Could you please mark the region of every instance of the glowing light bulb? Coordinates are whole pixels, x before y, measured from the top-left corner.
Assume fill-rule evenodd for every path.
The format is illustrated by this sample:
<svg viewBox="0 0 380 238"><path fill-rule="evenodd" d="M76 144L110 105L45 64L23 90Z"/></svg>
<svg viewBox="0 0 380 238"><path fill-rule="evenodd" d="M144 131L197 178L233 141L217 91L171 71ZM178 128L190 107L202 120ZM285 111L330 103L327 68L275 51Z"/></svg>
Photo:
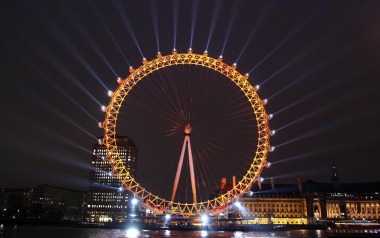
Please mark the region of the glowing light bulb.
<svg viewBox="0 0 380 238"><path fill-rule="evenodd" d="M168 220L172 217L171 216L170 214L166 214L165 217L166 220Z"/></svg>
<svg viewBox="0 0 380 238"><path fill-rule="evenodd" d="M270 152L274 152L275 151L275 147L273 146L272 145L269 149Z"/></svg>
<svg viewBox="0 0 380 238"><path fill-rule="evenodd" d="M204 52L204 55L207 55L208 53L208 51L206 49Z"/></svg>
<svg viewBox="0 0 380 238"><path fill-rule="evenodd" d="M109 90L108 92L108 96L111 97L113 96L113 91Z"/></svg>
<svg viewBox="0 0 380 238"><path fill-rule="evenodd" d="M270 121L272 119L274 115L273 114L269 114L268 116L267 114L267 117Z"/></svg>
<svg viewBox="0 0 380 238"><path fill-rule="evenodd" d="M102 105L101 108L101 109L104 113L106 110L106 106Z"/></svg>
<svg viewBox="0 0 380 238"><path fill-rule="evenodd" d="M268 99L264 99L263 102L265 106L268 102Z"/></svg>
<svg viewBox="0 0 380 238"><path fill-rule="evenodd" d="M192 53L192 48L189 48L188 51L188 53Z"/></svg>
<svg viewBox="0 0 380 238"><path fill-rule="evenodd" d="M260 85L255 85L255 89L258 90L260 89Z"/></svg>
<svg viewBox="0 0 380 238"><path fill-rule="evenodd" d="M264 178L260 177L259 177L257 181L261 183L263 183L264 182Z"/></svg>
<svg viewBox="0 0 380 238"><path fill-rule="evenodd" d="M120 83L122 82L122 78L120 77L117 78L117 83L121 84Z"/></svg>
<svg viewBox="0 0 380 238"><path fill-rule="evenodd" d="M101 128L102 128L102 123L100 122L98 122L98 127Z"/></svg>
<svg viewBox="0 0 380 238"><path fill-rule="evenodd" d="M276 134L276 130L271 130L270 133L271 136L274 136Z"/></svg>
<svg viewBox="0 0 380 238"><path fill-rule="evenodd" d="M245 73L245 76L248 77L249 77L249 73Z"/></svg>
<svg viewBox="0 0 380 238"><path fill-rule="evenodd" d="M233 63L233 66L236 67L237 67L237 63Z"/></svg>
<svg viewBox="0 0 380 238"><path fill-rule="evenodd" d="M270 168L271 167L271 163L270 162L266 162L264 166L266 167L264 168Z"/></svg>

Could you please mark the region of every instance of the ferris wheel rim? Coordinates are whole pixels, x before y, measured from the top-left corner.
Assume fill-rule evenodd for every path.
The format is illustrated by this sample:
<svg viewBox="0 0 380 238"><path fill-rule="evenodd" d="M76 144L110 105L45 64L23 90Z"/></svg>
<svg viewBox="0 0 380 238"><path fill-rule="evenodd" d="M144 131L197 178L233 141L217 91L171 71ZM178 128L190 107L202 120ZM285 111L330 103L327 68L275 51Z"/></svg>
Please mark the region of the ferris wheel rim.
<svg viewBox="0 0 380 238"><path fill-rule="evenodd" d="M124 79L118 78L119 87L113 93L109 95L111 97L109 105L105 108L105 119L101 126L104 128L104 136L102 142L105 146L107 151L107 159L110 163L113 169L113 173L121 179L123 187L141 198L147 206L157 212L170 210L172 213L189 215L201 212L212 213L217 213L223 210L230 205L247 191L260 175L264 167L268 153L271 149L269 143L270 133L268 121L269 117L265 109L266 102L258 96L257 89L250 84L248 80L248 75L243 75L236 70L236 65L231 66L223 62L222 58L217 59L211 57L206 54L196 54L190 51L187 53L179 53L175 52L165 56L158 54L156 58L150 61L143 59L141 66L135 69L130 68L130 75ZM129 91L140 81L148 75L163 68L174 66L175 65L193 65L208 68L222 74L231 80L244 93L253 109L258 129L258 134L256 150L249 169L235 187L213 199L202 202L192 203L186 203L170 201L159 197L148 191L137 182L126 169L120 158L116 143L116 136L117 120L120 108L124 100L128 95Z"/></svg>

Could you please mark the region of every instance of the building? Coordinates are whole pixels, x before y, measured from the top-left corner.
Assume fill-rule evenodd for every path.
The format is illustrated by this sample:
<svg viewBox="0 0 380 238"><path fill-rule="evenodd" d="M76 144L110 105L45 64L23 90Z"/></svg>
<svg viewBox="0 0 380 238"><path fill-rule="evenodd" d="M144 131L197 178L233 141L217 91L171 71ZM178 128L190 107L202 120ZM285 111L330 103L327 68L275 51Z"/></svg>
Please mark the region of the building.
<svg viewBox="0 0 380 238"><path fill-rule="evenodd" d="M364 183L340 183L335 165L332 170L332 178L331 183L326 183L314 182L310 180L302 183L299 177L296 184L274 184L273 179L271 184L266 184L255 183L251 191L245 194L239 199L238 203L231 207L222 218L236 219L236 224L280 224L295 225L323 223L335 220L380 220L380 182Z"/></svg>
<svg viewBox="0 0 380 238"><path fill-rule="evenodd" d="M93 169L90 173L90 185L87 202L87 206L88 220L92 222L110 222L119 221L121 222L126 220L128 216L129 205L128 201L130 196L129 192L123 189L120 179L112 174L112 167L106 159L106 149L104 145L98 143L93 145L92 150L91 162ZM129 137L123 136L117 136L116 141L120 155L120 157L126 168L132 176L136 176L136 170L138 149L134 142Z"/></svg>
<svg viewBox="0 0 380 238"><path fill-rule="evenodd" d="M239 208L234 210L238 211L237 218L241 219L241 224L286 224L297 225L308 224L307 215L307 203L305 197L296 184L279 184L274 188L268 184L260 184L261 189L258 188L246 194L241 198L239 200Z"/></svg>
<svg viewBox="0 0 380 238"><path fill-rule="evenodd" d="M29 191L28 206L28 218L41 219L54 220L59 221L63 220L74 221L83 221L84 215L84 207L86 195L84 191L69 189L53 186L47 184L43 184L38 186Z"/></svg>
<svg viewBox="0 0 380 238"><path fill-rule="evenodd" d="M307 197L309 216L313 221L322 220L348 219L351 220L380 220L380 182L362 183L343 183L338 186L328 183L321 183L309 181L304 184L305 196Z"/></svg>
<svg viewBox="0 0 380 238"><path fill-rule="evenodd" d="M23 219L27 217L28 207L28 202L30 194L30 189L26 188L2 188L4 189L0 189L0 219Z"/></svg>

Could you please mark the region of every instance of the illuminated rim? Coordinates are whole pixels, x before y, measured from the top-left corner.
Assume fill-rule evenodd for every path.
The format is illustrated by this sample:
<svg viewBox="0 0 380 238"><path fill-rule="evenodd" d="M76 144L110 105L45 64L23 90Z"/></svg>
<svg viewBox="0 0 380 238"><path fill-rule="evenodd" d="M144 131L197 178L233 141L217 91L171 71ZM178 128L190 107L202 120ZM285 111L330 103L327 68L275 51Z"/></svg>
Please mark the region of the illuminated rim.
<svg viewBox="0 0 380 238"><path fill-rule="evenodd" d="M110 94L111 98L109 105L104 110L106 114L105 120L102 124L105 134L101 143L104 143L107 151L107 158L113 169L114 175L120 177L124 188L130 191L135 195L140 197L143 205L152 211L159 214L165 212L184 215L188 215L204 213L217 214L223 211L237 199L247 192L255 181L259 178L260 174L264 167L267 155L270 150L269 140L270 134L268 123L269 118L267 114L264 106L266 102L260 99L257 93L257 89L250 84L248 80L248 75L243 75L236 70L236 66L230 66L224 63L221 58L217 59L210 57L206 54L195 54L190 51L187 53L178 53L174 52L166 56L157 55L157 58L150 61L143 59L143 65L136 69L130 68L130 75L124 79L118 78L119 85L116 91ZM129 173L120 158L116 140L116 128L119 111L124 100L132 88L143 78L157 70L175 65L194 65L211 69L216 71L224 75L237 85L245 95L248 101L251 105L256 119L258 130L258 141L256 153L252 159L251 166L243 177L234 188L214 199L196 203L183 203L166 200L155 195L143 188Z"/></svg>

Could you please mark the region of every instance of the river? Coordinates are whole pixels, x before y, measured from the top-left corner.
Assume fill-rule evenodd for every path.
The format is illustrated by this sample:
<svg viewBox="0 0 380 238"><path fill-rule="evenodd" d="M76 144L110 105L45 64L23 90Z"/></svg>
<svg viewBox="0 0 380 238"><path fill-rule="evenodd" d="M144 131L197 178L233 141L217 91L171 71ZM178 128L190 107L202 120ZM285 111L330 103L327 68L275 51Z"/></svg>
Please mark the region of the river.
<svg viewBox="0 0 380 238"><path fill-rule="evenodd" d="M264 232L234 232L212 231L174 231L164 230L154 231L150 230L116 229L84 228L53 227L49 226L14 226L12 227L7 227L0 230L0 237L3 238L48 238L141 238L146 238L150 237L154 238L163 237L195 237L218 238L237 237L277 238L326 238L324 231L318 230L296 230L286 231Z"/></svg>

